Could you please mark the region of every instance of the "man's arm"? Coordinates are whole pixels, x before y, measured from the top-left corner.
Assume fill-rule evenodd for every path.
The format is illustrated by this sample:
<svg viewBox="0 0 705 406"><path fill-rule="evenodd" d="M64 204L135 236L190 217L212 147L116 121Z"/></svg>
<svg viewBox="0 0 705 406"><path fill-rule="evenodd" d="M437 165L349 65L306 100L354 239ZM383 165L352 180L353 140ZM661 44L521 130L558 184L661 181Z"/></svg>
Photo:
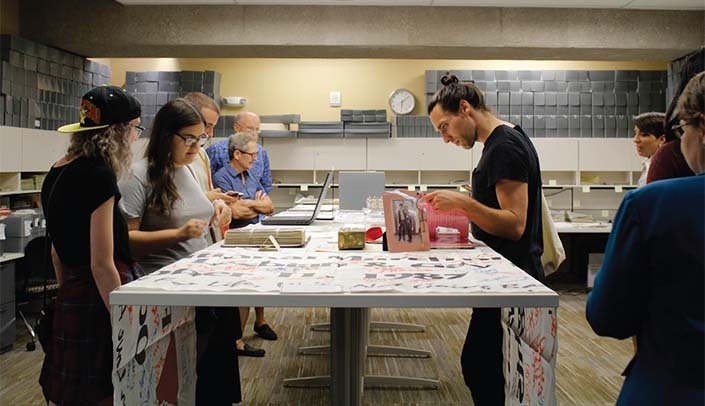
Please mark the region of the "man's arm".
<svg viewBox="0 0 705 406"><path fill-rule="evenodd" d="M260 214L271 214L273 211L273 203L271 199L267 194L262 191L258 191L255 199L249 200L245 200L247 207Z"/></svg>
<svg viewBox="0 0 705 406"><path fill-rule="evenodd" d="M520 239L526 229L526 215L528 208L528 183L511 180L501 180L495 184L496 194L500 205L500 209L491 208L464 194L457 192L444 190L432 192L423 198L437 211L444 212L459 209L476 225L488 233L503 238L515 241Z"/></svg>
<svg viewBox="0 0 705 406"><path fill-rule="evenodd" d="M225 141L220 141L210 146L206 150L207 155L210 159L211 171L212 176L216 176L215 175L219 169L228 164L229 161L228 156L228 151L227 147L228 139L223 140Z"/></svg>
<svg viewBox="0 0 705 406"><path fill-rule="evenodd" d="M266 151L262 146L261 153L263 165L263 170L262 177L260 181L263 188L267 193L271 193L272 187L272 181L269 158Z"/></svg>
<svg viewBox="0 0 705 406"><path fill-rule="evenodd" d="M248 220L254 218L258 216L258 212L251 208L250 205L251 199L241 199L230 204L230 208L232 212L232 219L243 219Z"/></svg>

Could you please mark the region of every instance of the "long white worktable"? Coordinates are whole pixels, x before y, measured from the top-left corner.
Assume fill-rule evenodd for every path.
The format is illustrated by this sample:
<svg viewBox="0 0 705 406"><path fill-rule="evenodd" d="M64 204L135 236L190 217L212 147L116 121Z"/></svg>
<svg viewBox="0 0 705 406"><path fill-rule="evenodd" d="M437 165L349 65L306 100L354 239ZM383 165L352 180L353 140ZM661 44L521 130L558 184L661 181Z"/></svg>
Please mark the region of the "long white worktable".
<svg viewBox="0 0 705 406"><path fill-rule="evenodd" d="M331 320L330 394L333 405L361 405L365 380L375 378L364 376L370 308L450 308L503 307L506 393L514 404L555 404L553 368L555 364L558 295L485 246L472 249L398 253L381 252L381 246L368 244L364 251L337 251L337 230L344 223L361 223L361 213L339 213L336 221L318 221L306 229L312 240L303 248L292 248L279 251L261 251L251 248L227 248L216 244L141 279L119 288L110 294L113 322L115 404L123 404L123 399L156 402L161 368L165 364L168 351L175 351L179 369L178 397L185 405L192 401L195 388L195 336L192 307L202 306L329 307ZM530 367L534 375L527 377L523 372Z"/></svg>

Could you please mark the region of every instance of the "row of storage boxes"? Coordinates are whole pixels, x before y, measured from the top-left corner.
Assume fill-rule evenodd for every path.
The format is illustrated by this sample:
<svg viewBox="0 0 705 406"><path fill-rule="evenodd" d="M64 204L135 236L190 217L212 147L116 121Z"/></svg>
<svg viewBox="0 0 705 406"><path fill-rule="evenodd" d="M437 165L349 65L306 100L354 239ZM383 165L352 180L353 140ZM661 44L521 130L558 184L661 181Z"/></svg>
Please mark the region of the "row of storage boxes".
<svg viewBox="0 0 705 406"><path fill-rule="evenodd" d="M284 130L262 130L260 134L263 138L346 138L387 138L391 137L391 123L387 122L374 122L370 123L350 122L300 122L298 126L298 131Z"/></svg>

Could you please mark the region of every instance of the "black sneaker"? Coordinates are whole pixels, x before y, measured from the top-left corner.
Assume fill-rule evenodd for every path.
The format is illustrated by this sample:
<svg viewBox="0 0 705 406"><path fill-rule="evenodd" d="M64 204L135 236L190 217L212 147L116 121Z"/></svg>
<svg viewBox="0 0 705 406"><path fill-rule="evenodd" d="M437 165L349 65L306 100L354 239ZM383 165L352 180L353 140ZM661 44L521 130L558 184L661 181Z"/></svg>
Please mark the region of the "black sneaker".
<svg viewBox="0 0 705 406"><path fill-rule="evenodd" d="M264 357L265 355L265 350L263 349L255 348L246 343L245 343L243 349L237 349L237 355L240 356L260 357Z"/></svg>
<svg viewBox="0 0 705 406"><path fill-rule="evenodd" d="M254 325L254 330L257 335L264 339L273 341L278 339L277 334L271 329L269 325L265 323L266 324L264 324L260 326Z"/></svg>

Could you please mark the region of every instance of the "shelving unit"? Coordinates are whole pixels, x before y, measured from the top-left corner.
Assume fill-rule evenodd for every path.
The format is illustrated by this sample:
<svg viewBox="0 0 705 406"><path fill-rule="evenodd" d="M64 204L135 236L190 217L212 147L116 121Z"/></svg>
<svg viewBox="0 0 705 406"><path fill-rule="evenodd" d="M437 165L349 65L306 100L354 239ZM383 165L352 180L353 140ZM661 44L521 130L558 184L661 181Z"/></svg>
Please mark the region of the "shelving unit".
<svg viewBox="0 0 705 406"><path fill-rule="evenodd" d="M275 139L263 140L269 156L273 177L281 182L278 186L288 187L316 183L318 178L332 168L336 170L385 171L387 186L439 188L454 188L466 183L470 183L472 171L480 160L483 145L478 143L469 151L442 142L436 138L391 138L387 139L346 139L326 140L297 139L293 140ZM630 188L635 186L641 170L641 160L635 152L631 139L535 138L533 141L541 162L544 187Z"/></svg>

